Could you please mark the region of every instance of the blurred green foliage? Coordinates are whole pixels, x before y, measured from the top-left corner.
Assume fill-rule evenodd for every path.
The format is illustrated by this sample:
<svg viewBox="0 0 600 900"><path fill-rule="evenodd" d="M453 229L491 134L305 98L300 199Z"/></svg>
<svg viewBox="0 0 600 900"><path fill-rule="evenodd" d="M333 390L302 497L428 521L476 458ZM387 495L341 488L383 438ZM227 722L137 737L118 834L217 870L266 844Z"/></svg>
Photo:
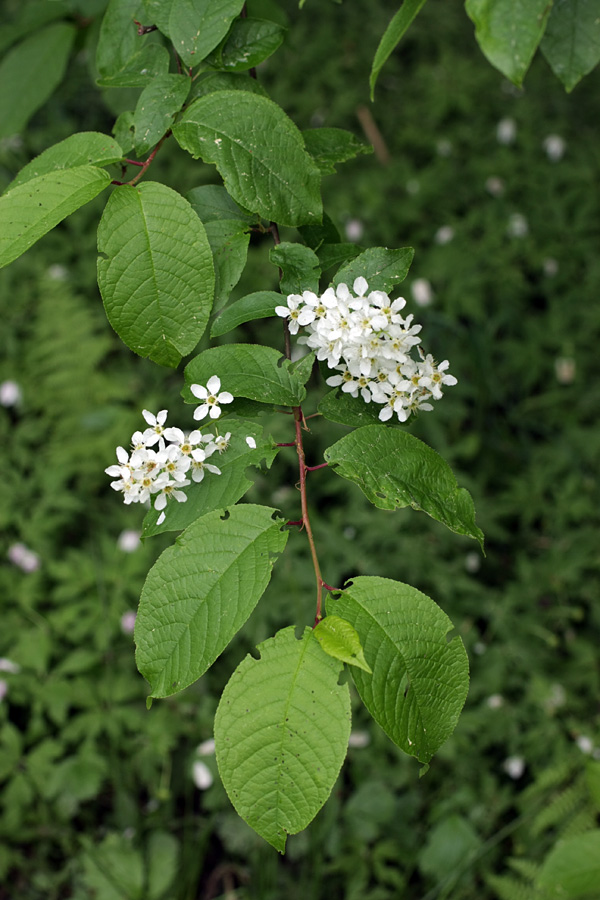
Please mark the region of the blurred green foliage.
<svg viewBox="0 0 600 900"><path fill-rule="evenodd" d="M394 6L362 0L329 6L254 0L253 15L276 13L290 27L284 46L259 71L260 82L301 127L371 128L379 154L350 161L325 183L325 206L346 240L417 250L404 292L437 359L448 358L459 383L432 414L423 414L410 429L443 454L473 496L487 541L485 559L470 544L414 511L376 512L357 489L323 469L310 475L309 491L325 580L336 586L352 575L379 574L411 583L435 599L454 621L471 658L472 688L457 729L423 777L356 704L354 741L333 796L307 832L290 838L285 859L261 842L235 814L218 780L213 756L197 756L196 745L210 738L216 701L232 668L254 645L294 619L312 621L313 577L304 535L292 535L266 594L244 630L211 671L182 695L145 708L146 686L135 670L132 638L121 619L135 609L145 574L165 544L160 536L127 553L116 543L124 530L140 530L140 510L120 504L102 470L114 461L114 448L141 424L140 410L177 406L182 377L132 356L109 329L95 283L95 227L101 206L97 200L71 217L0 275L0 317L3 339L0 379L19 382L22 402L0 409L3 473L0 483L0 581L3 599L0 655L21 667L0 673L5 695L0 705L0 900L151 898L342 898L346 900L503 900L541 898L533 882L555 840L595 828L599 806L599 485L600 431L598 222L597 71L566 96L541 58L535 61L522 92L511 86L482 59L460 4L428 4L380 75L376 104L368 106L368 77L372 56ZM21 136L0 141L0 182L3 187L32 156L76 130L109 130L116 112L133 108L139 91L96 90L90 65L97 26L78 21L77 49L62 85ZM248 499L278 506L291 520L298 517L294 456L283 452L269 475L259 475ZM167 141L154 169L182 191L214 179L214 170L193 162ZM269 242L252 238L248 266L234 296L277 287L277 271L268 261ZM312 465L347 429L313 419L306 446ZM19 542L39 556L39 568L25 573L7 557ZM280 327L262 321L248 324L245 334L278 346ZM194 787L191 767L201 760L215 780L204 792ZM270 430L279 441L292 440L289 421L274 415ZM433 297L420 309L412 297Z"/></svg>

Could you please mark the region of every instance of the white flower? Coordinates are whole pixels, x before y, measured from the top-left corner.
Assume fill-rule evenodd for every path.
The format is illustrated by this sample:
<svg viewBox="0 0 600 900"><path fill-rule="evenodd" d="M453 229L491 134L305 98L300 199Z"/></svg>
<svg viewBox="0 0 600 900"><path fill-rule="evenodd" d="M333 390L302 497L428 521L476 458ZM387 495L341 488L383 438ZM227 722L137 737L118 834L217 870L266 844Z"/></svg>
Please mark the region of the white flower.
<svg viewBox="0 0 600 900"><path fill-rule="evenodd" d="M436 233L434 237L434 241L439 245L444 245L452 241L455 233L453 228L448 225L439 228Z"/></svg>
<svg viewBox="0 0 600 900"><path fill-rule="evenodd" d="M576 362L574 358L570 357L560 357L555 359L554 366L556 378L560 384L570 384L575 380L576 374Z"/></svg>
<svg viewBox="0 0 600 900"><path fill-rule="evenodd" d="M118 538L117 545L120 550L127 553L131 553L138 549L140 545L141 532L136 530L128 529L122 531Z"/></svg>
<svg viewBox="0 0 600 900"><path fill-rule="evenodd" d="M485 183L485 187L488 192L494 197L498 197L502 195L505 191L505 187L504 183L502 179L496 176L489 176Z"/></svg>
<svg viewBox="0 0 600 900"><path fill-rule="evenodd" d="M359 219L351 219L346 222L344 230L346 237L349 242L358 242L362 238L364 231L364 225Z"/></svg>
<svg viewBox="0 0 600 900"><path fill-rule="evenodd" d="M369 733L365 731L352 731L349 737L348 746L355 749L362 749L366 747L370 744L371 740Z"/></svg>
<svg viewBox="0 0 600 900"><path fill-rule="evenodd" d="M496 137L498 142L504 145L509 145L515 142L517 130L517 125L514 119L507 117L498 122L496 130Z"/></svg>
<svg viewBox="0 0 600 900"><path fill-rule="evenodd" d="M0 383L0 405L7 407L15 406L21 403L22 397L21 389L17 382L10 380Z"/></svg>
<svg viewBox="0 0 600 900"><path fill-rule="evenodd" d="M129 610L122 615L120 623L121 625L121 629L124 634L132 634L134 630L137 615L135 611Z"/></svg>
<svg viewBox="0 0 600 900"><path fill-rule="evenodd" d="M509 218L507 229L509 236L519 238L524 237L528 234L529 230L528 222L524 215L518 213L514 213Z"/></svg>
<svg viewBox="0 0 600 900"><path fill-rule="evenodd" d="M208 446L207 451L207 455L212 455L208 451L213 445L215 447L213 448L221 454L228 448L232 433L228 432L224 435L217 435L214 439L213 444Z"/></svg>
<svg viewBox="0 0 600 900"><path fill-rule="evenodd" d="M158 412L156 416L151 413L147 410L143 410L142 414L147 423L150 427L144 431L142 436L145 445L149 447L157 443L164 431L164 424L168 414L168 410L162 410Z"/></svg>
<svg viewBox="0 0 600 900"><path fill-rule="evenodd" d="M486 701L487 706L491 709L497 709L501 708L504 704L504 697L500 694L493 694L488 697Z"/></svg>
<svg viewBox="0 0 600 900"><path fill-rule="evenodd" d="M514 780L520 779L525 771L526 763L524 758L519 756L511 756L504 761L503 768L508 775Z"/></svg>
<svg viewBox="0 0 600 900"><path fill-rule="evenodd" d="M209 756L214 755L215 751L215 742L214 738L209 738L198 745L196 749L196 753L201 756Z"/></svg>
<svg viewBox="0 0 600 900"><path fill-rule="evenodd" d="M564 155L566 148L566 143L562 137L555 134L551 134L544 139L543 144L544 149L549 159L553 162L559 161Z"/></svg>
<svg viewBox="0 0 600 900"><path fill-rule="evenodd" d="M213 419L218 418L221 414L221 410L219 404L230 404L234 399L230 392L224 391L221 392L221 382L218 376L215 375L210 377L206 387L196 384L192 384L190 389L193 395L204 402L194 411L194 419L199 420L203 419L208 415Z"/></svg>
<svg viewBox="0 0 600 900"><path fill-rule="evenodd" d="M221 474L221 470L214 465L207 463L205 460L211 455L208 447L207 450L196 449L192 452L191 475L194 482L201 482L204 478L206 471L219 475Z"/></svg>
<svg viewBox="0 0 600 900"><path fill-rule="evenodd" d="M5 679L0 679L0 701L1 703L6 696L8 692L8 684Z"/></svg>
<svg viewBox="0 0 600 900"><path fill-rule="evenodd" d="M433 301L433 291L430 282L424 278L419 278L414 280L411 285L411 295L416 304L423 307L429 306Z"/></svg>
<svg viewBox="0 0 600 900"><path fill-rule="evenodd" d="M206 764L200 760L196 760L193 764L192 771L192 778L196 787L200 790L205 790L211 787L214 781L212 773Z"/></svg>
<svg viewBox="0 0 600 900"><path fill-rule="evenodd" d="M18 674L21 669L20 665L7 658L2 657L4 658L0 658L0 671L7 672L11 674Z"/></svg>
<svg viewBox="0 0 600 900"><path fill-rule="evenodd" d="M24 572L29 574L39 569L41 563L38 555L33 551L28 548L25 544L19 542L10 546L8 550L7 555L10 561Z"/></svg>
<svg viewBox="0 0 600 900"><path fill-rule="evenodd" d="M576 743L581 752L587 755L592 753L594 746L593 742L589 736L585 735L579 735L576 740Z"/></svg>

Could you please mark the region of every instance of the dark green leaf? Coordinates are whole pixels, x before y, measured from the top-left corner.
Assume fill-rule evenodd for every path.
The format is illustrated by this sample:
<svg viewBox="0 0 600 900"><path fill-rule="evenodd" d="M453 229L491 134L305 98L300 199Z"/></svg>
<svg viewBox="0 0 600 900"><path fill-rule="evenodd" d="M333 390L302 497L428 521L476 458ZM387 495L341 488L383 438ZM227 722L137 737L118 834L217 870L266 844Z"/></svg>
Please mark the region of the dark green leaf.
<svg viewBox="0 0 600 900"><path fill-rule="evenodd" d="M63 22L50 25L36 32L9 51L0 64L0 138L21 133L32 115L41 108L63 79L76 31L72 25Z"/></svg>
<svg viewBox="0 0 600 900"><path fill-rule="evenodd" d="M423 511L456 533L475 538L483 546L483 534L476 524L472 498L466 489L458 487L451 469L441 456L421 441L401 429L391 429L384 425L369 425L352 432L325 451L325 458L338 474L357 484L375 506L389 510L410 506L414 509Z"/></svg>
<svg viewBox="0 0 600 900"><path fill-rule="evenodd" d="M323 175L336 173L335 165L354 158L359 154L372 153L373 148L360 142L352 133L343 129L322 127L315 129L304 130L302 133L307 150Z"/></svg>
<svg viewBox="0 0 600 900"><path fill-rule="evenodd" d="M372 675L355 667L350 670L362 700L373 717L391 739L405 752L427 763L453 731L468 693L468 660L462 641L456 637L448 642L448 633L453 627L449 618L431 599L413 587L388 579L376 577L357 577L335 598L327 602L328 611L348 621L357 631L367 660L372 668Z"/></svg>
<svg viewBox="0 0 600 900"><path fill-rule="evenodd" d="M192 206L204 224L217 219L236 220L242 224L251 225L256 223L256 217L249 214L240 207L229 195L224 187L220 185L206 185L192 189L186 194L186 198Z"/></svg>
<svg viewBox="0 0 600 900"><path fill-rule="evenodd" d="M330 244L339 243L340 237L337 228L328 214L324 212L322 222L302 226L298 229L305 243L312 249L316 251L324 244Z"/></svg>
<svg viewBox="0 0 600 900"><path fill-rule="evenodd" d="M219 67L231 72L242 72L254 67L272 55L282 43L287 30L275 22L247 17L235 20L224 44L220 51L216 54Z"/></svg>
<svg viewBox="0 0 600 900"><path fill-rule="evenodd" d="M600 12L598 0L554 0L543 39L540 45L542 52L556 75L570 92L580 80L594 68L600 59Z"/></svg>
<svg viewBox="0 0 600 900"><path fill-rule="evenodd" d="M152 43L144 46L125 63L122 68L106 75L101 75L97 80L97 84L102 87L143 87L151 83L153 78L167 74L169 66L169 55L167 49L160 44Z"/></svg>
<svg viewBox="0 0 600 900"><path fill-rule="evenodd" d="M337 388L325 395L319 403L318 410L326 419L346 426L357 427L380 422L379 418L380 406L373 403L366 404L360 397L353 397Z"/></svg>
<svg viewBox="0 0 600 900"><path fill-rule="evenodd" d="M122 147L124 156L128 156L133 150L133 120L134 114L132 110L127 110L119 115L116 120L112 130L116 141Z"/></svg>
<svg viewBox="0 0 600 900"><path fill-rule="evenodd" d="M467 0L465 5L467 13L475 25L476 38L485 57L512 82L520 86L544 33L552 4L549 0Z"/></svg>
<svg viewBox="0 0 600 900"><path fill-rule="evenodd" d="M13 8L16 17L9 23L3 22L0 34L0 53L4 53L6 49L31 33L36 31L51 22L68 14L69 10L66 3L55 0L51 3L46 0L30 0Z"/></svg>
<svg viewBox="0 0 600 900"><path fill-rule="evenodd" d="M121 161L123 157L123 151L116 141L102 134L94 132L83 132L71 136L44 151L21 170L9 186L8 191L34 178L51 172L86 165L101 167Z"/></svg>
<svg viewBox="0 0 600 900"><path fill-rule="evenodd" d="M566 838L558 842L545 859L538 877L537 886L543 890L544 896L552 900L574 900L581 897L590 898L597 896L598 886L600 882L600 829L594 829L585 833Z"/></svg>
<svg viewBox="0 0 600 900"><path fill-rule="evenodd" d="M239 501L255 483L246 473L251 465L259 469L263 464L270 467L279 450L272 441L263 439L261 425L232 418L223 423L200 423L202 433L215 433L216 427L221 434L231 433L230 446L221 454L213 454L209 462L221 469L221 475L208 472L201 482L191 484L183 490L188 498L187 502L169 502L164 521L161 525L156 524L159 514L156 510L150 508L144 520L144 537L166 532L183 530L199 518L209 512L231 506ZM256 449L251 449L245 441L248 436L253 437L256 443Z"/></svg>
<svg viewBox="0 0 600 900"><path fill-rule="evenodd" d="M188 67L195 67L213 50L226 35L233 21L241 11L244 0L172 0L169 22L169 34L178 55Z"/></svg>
<svg viewBox="0 0 600 900"><path fill-rule="evenodd" d="M383 66L424 4L426 0L403 0L401 7L392 19L380 41L373 62L370 77L370 86L371 100L373 100L376 81Z"/></svg>
<svg viewBox="0 0 600 900"><path fill-rule="evenodd" d="M204 224L213 256L213 261L215 269L215 277L214 310L219 309L229 298L232 289L237 284L245 266L250 235L247 233L248 225L238 220L215 219Z"/></svg>
<svg viewBox="0 0 600 900"><path fill-rule="evenodd" d="M166 74L155 77L143 90L136 107L133 120L134 132L134 146L138 156L142 156L151 150L166 133L173 123L173 119L183 105L189 92L191 81L189 77L173 74Z"/></svg>
<svg viewBox="0 0 600 900"><path fill-rule="evenodd" d="M303 384L305 385L311 376L313 369L316 356L316 352L311 352L298 360L294 360L291 366L291 370L296 378Z"/></svg>
<svg viewBox="0 0 600 900"><path fill-rule="evenodd" d="M269 255L270 261L281 269L280 287L282 294L300 294L306 290L318 292L320 271L318 257L310 248L301 244L286 242L281 242L271 250Z"/></svg>
<svg viewBox="0 0 600 900"><path fill-rule="evenodd" d="M263 291L253 293L242 298L224 309L214 321L211 330L211 338L224 334L249 321L275 316L275 307L279 305L285 305L285 298L277 292Z"/></svg>
<svg viewBox="0 0 600 900"><path fill-rule="evenodd" d="M224 511L213 511L195 522L178 538L174 546L165 550L148 574L141 597L135 629L136 659L139 670L151 685L153 697L166 697L178 692L200 678L225 648L250 615L268 584L275 558L284 550L288 534L281 530L282 521L274 519L276 510L250 504L241 504Z"/></svg>
<svg viewBox="0 0 600 900"><path fill-rule="evenodd" d="M110 323L129 347L142 356L148 356L158 363L173 367L196 346L206 327L212 306L214 275L211 251L203 225L187 201L173 190L158 183L144 182L136 187L123 186L116 188L107 205L98 228L98 282Z"/></svg>
<svg viewBox="0 0 600 900"><path fill-rule="evenodd" d="M284 225L297 225L318 220L322 214L319 172L305 150L300 132L279 106L266 98L245 92L227 90L209 94L193 102L173 129L177 142L195 158L200 157L206 162L215 164L230 195L247 210Z"/></svg>
<svg viewBox="0 0 600 900"><path fill-rule="evenodd" d="M244 74L240 74L221 72L206 72L199 76L193 83L192 89L189 100L190 104L195 99L217 91L232 90L236 90L253 93L266 97L267 93L258 80L251 78Z"/></svg>
<svg viewBox="0 0 600 900"><path fill-rule="evenodd" d="M148 49L152 46L158 49L159 45L154 43L154 36L138 36L135 20L144 18L144 6L141 0L110 0L102 21L96 52L96 64L99 76L98 84L113 83L110 79L128 72L137 74L138 80L134 86L141 86L149 80L152 74L159 74L152 66L146 75L142 74L142 69L149 68L146 64L149 58ZM161 47L167 57L166 66L161 71L168 72L168 55L165 48Z"/></svg>
<svg viewBox="0 0 600 900"><path fill-rule="evenodd" d="M370 290L378 290L390 293L396 285L404 280L410 267L415 252L412 248L392 249L378 247L365 250L354 259L338 271L333 280L334 286L345 282L351 289L355 278L362 276L367 280Z"/></svg>
<svg viewBox="0 0 600 900"><path fill-rule="evenodd" d="M111 177L103 169L93 166L79 166L74 168L51 172L32 179L9 190L0 199L0 267L7 265L19 256L67 216L94 198L111 183Z"/></svg>
<svg viewBox="0 0 600 900"><path fill-rule="evenodd" d="M288 834L295 834L306 827L328 798L343 763L350 733L350 698L348 686L337 683L342 664L324 653L307 626L300 641L296 639L293 625L258 646L262 658L258 660L248 655L237 668L224 690L215 719L215 736L217 760L222 780L233 805L241 817L270 844L283 853Z"/></svg>
<svg viewBox="0 0 600 900"><path fill-rule="evenodd" d="M173 0L143 0L144 10L144 20L142 24L155 24L161 33L169 37L169 19Z"/></svg>
<svg viewBox="0 0 600 900"><path fill-rule="evenodd" d="M317 253L321 267L324 271L330 268L339 266L357 257L364 251L362 247L352 243L342 242L331 244L323 244L318 248Z"/></svg>
<svg viewBox="0 0 600 900"><path fill-rule="evenodd" d="M306 393L301 381L290 371L291 363L276 350L267 346L239 344L228 344L206 350L190 362L185 369L185 387L182 394L187 402L198 403L189 386L195 383L206 385L210 377L217 374L221 380L222 391L229 391L234 397L240 397L265 403L286 406L297 406L304 400Z"/></svg>

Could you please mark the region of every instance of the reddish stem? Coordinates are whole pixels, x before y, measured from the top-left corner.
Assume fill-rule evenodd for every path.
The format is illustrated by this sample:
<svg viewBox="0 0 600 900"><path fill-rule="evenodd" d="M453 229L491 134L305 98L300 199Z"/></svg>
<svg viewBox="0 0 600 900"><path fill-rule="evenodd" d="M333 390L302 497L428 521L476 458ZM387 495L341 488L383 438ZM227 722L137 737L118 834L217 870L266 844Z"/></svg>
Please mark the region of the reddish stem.
<svg viewBox="0 0 600 900"><path fill-rule="evenodd" d="M315 471L317 470L328 466L327 462L314 466L307 466L305 467L307 471Z"/></svg>

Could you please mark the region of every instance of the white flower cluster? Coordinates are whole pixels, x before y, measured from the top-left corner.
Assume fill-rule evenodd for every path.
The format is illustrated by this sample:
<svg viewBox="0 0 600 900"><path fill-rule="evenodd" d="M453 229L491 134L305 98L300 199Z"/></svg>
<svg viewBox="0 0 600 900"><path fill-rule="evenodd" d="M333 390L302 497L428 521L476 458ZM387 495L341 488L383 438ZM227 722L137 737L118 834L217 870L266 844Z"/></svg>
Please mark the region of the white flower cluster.
<svg viewBox="0 0 600 900"><path fill-rule="evenodd" d="M290 334L297 334L301 326L309 332L298 340L317 352L317 358L339 373L328 378L326 383L356 397L361 396L364 401L383 405L378 418L386 422L395 413L400 422L405 422L414 411L434 408L428 401L442 398L442 386L457 384L457 379L445 371L450 363L446 360L438 364L418 347L420 359L416 360L410 356L412 349L420 343L419 333L422 326L413 323L413 314L404 317L400 314L407 302L402 297L392 301L384 291L369 291L366 279L361 276L354 281L352 293L345 283L328 289L320 297L310 291L287 296L287 306L278 306L275 311L280 316L288 319Z"/></svg>
<svg viewBox="0 0 600 900"><path fill-rule="evenodd" d="M165 517L165 509L168 499L172 498L179 502L185 502L188 496L181 490L193 482L202 482L207 472L220 476L221 470L207 460L216 452L220 454L226 450L231 436L230 432L223 435L208 433L204 434L197 429L186 435L179 427L165 427L168 411L162 409L156 416L147 410L143 410L143 415L148 427L143 431L136 431L131 438L131 453L121 446L116 449L118 464L110 466L104 471L116 480L110 483L112 488L123 493L125 504L152 502L155 509L161 512L156 524L161 524ZM221 415L220 404L232 403L233 397L229 392L220 392L221 382L217 376L212 376L205 387L197 384L191 385L191 392L203 402L194 412L194 418L199 421L209 415L213 420ZM246 438L250 446L255 445L252 438Z"/></svg>

